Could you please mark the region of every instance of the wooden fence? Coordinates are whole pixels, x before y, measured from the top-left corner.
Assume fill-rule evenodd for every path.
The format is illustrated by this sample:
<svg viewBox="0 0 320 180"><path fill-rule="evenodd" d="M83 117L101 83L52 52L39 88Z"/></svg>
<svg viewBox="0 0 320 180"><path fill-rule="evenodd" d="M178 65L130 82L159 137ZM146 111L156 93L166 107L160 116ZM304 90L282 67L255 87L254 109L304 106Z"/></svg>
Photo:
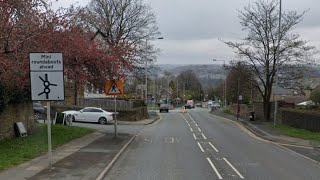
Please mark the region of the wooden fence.
<svg viewBox="0 0 320 180"><path fill-rule="evenodd" d="M114 99L98 98L93 99L89 98L91 99L79 99L78 103L80 103L77 105L84 107L100 107L107 110L114 109L115 105L115 103ZM139 100L134 100L130 101L124 100L118 100L116 101L117 109L120 110L126 110L133 109L139 107L145 106L143 101Z"/></svg>
<svg viewBox="0 0 320 180"><path fill-rule="evenodd" d="M292 127L300 128L316 132L319 132L320 130L320 112L318 111L305 110L293 109L285 108L281 108L279 112L280 112L281 116L281 123Z"/></svg>

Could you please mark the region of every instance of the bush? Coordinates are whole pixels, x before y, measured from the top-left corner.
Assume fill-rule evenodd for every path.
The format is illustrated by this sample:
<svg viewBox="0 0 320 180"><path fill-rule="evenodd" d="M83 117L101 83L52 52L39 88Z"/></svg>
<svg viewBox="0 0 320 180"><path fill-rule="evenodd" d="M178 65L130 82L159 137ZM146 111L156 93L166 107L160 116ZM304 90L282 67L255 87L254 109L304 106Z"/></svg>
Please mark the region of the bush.
<svg viewBox="0 0 320 180"><path fill-rule="evenodd" d="M316 105L319 105L320 103L320 90L316 90L312 92L310 98L315 104L316 102Z"/></svg>
<svg viewBox="0 0 320 180"><path fill-rule="evenodd" d="M4 86L3 87L0 83L0 112L2 112L7 104L8 104L8 97L6 92Z"/></svg>
<svg viewBox="0 0 320 180"><path fill-rule="evenodd" d="M231 108L224 108L223 112L224 110L224 113L228 114L232 114L231 110L229 109Z"/></svg>
<svg viewBox="0 0 320 180"><path fill-rule="evenodd" d="M20 103L28 101L30 101L31 97L30 87L26 87L21 89L12 87L9 87L4 84L0 82L0 112L3 111L6 106L10 103Z"/></svg>

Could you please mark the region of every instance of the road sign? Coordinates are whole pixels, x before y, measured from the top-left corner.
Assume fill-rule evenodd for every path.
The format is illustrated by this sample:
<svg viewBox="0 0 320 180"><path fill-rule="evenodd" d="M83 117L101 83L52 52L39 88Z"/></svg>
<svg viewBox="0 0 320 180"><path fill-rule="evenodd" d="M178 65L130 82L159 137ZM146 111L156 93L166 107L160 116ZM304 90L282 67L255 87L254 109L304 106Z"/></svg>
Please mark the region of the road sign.
<svg viewBox="0 0 320 180"><path fill-rule="evenodd" d="M63 62L62 53L30 53L30 67L31 89L31 94L32 100L40 101L44 100L48 101L57 100L64 100L64 83L63 66Z"/></svg>
<svg viewBox="0 0 320 180"><path fill-rule="evenodd" d="M105 85L105 89L104 90L106 95L122 95L124 94L123 87L123 81L119 80L107 80Z"/></svg>

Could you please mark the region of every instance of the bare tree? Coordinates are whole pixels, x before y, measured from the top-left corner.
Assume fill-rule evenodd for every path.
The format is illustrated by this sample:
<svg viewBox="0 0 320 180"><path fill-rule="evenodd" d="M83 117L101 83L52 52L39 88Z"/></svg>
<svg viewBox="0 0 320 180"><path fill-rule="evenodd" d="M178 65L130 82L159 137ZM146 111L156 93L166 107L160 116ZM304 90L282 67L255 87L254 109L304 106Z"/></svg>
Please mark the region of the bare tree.
<svg viewBox="0 0 320 180"><path fill-rule="evenodd" d="M251 100L252 101L254 94L256 94L252 87L252 83L253 75L251 71L250 72L250 67L243 62L231 62L231 65L226 67L228 69L227 82L229 82L227 85L227 97L229 102L230 102L236 103L238 100L238 96L242 94L243 98L242 103L248 104Z"/></svg>
<svg viewBox="0 0 320 180"><path fill-rule="evenodd" d="M299 13L295 11L290 11L282 13L282 18L283 20L280 27L280 37L278 35L278 23L279 13L278 9L279 5L278 1L273 0L269 1L259 0L254 3L245 7L243 11L239 11L240 24L243 26L243 30L248 31L248 35L240 42L225 42L229 47L233 48L243 61L247 63L255 76L253 80L255 86L258 90L263 98L264 108L264 116L266 120L270 119L270 103L269 103L272 91L272 87L275 81L276 73L281 74L279 82L282 82L281 77L283 77L283 81L289 81L301 76L300 68L296 68L312 62L312 57L315 53L315 49L313 46L309 46L306 41L301 40L299 34L292 33L292 29L301 21L305 12ZM278 40L280 38L280 45L279 47ZM280 54L278 59L278 48Z"/></svg>
<svg viewBox="0 0 320 180"><path fill-rule="evenodd" d="M130 47L132 51L131 50L130 58L123 58L124 61L129 61L133 66L140 67L144 63L146 58L153 60L155 59L155 55L158 50L153 47L148 40L154 39L159 33L156 20L156 17L150 6L145 4L142 0L91 0L90 4L85 8L81 10L80 14L82 14L81 19L81 24L89 30L94 32L96 37L98 36L101 41L105 46L110 47L122 46L124 44Z"/></svg>

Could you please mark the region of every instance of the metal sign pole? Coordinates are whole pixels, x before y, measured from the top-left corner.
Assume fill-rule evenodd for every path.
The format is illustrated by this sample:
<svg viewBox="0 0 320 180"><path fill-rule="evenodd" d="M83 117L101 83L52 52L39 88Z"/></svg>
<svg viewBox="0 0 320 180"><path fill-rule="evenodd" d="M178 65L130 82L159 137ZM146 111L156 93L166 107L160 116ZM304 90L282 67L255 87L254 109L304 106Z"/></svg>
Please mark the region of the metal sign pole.
<svg viewBox="0 0 320 180"><path fill-rule="evenodd" d="M238 90L237 95L237 121L239 118L240 107L239 103L240 97L239 98L240 94L240 88L239 77L238 79L238 88L237 92Z"/></svg>
<svg viewBox="0 0 320 180"><path fill-rule="evenodd" d="M114 97L115 108L114 123L114 138L117 138L118 137L117 132L117 117L116 119L117 115L117 107L116 98L116 94Z"/></svg>
<svg viewBox="0 0 320 180"><path fill-rule="evenodd" d="M51 134L51 125L50 110L51 109L50 106L50 101L47 101L47 120L48 136L48 153L49 167L51 170L52 166L52 149Z"/></svg>

